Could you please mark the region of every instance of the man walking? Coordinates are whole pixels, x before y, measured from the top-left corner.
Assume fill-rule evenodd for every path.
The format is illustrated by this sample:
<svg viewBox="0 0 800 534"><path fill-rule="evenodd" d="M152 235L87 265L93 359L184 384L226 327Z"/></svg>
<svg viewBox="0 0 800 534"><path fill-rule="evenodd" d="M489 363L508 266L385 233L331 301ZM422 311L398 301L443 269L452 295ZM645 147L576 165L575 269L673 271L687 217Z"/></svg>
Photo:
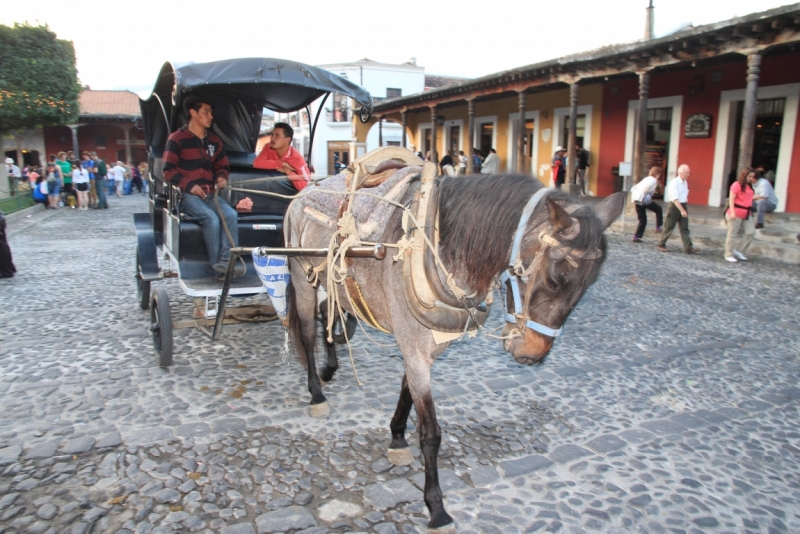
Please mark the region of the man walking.
<svg viewBox="0 0 800 534"><path fill-rule="evenodd" d="M576 144L576 160L577 164L576 171L576 183L578 186L579 192L579 196L586 196L586 173L589 166L589 153L580 144Z"/></svg>
<svg viewBox="0 0 800 534"><path fill-rule="evenodd" d="M226 273L232 247L238 246L238 214L226 201L215 194L215 190L226 187L229 174L229 164L221 139L210 131L213 121L213 109L209 100L196 96L190 96L185 101L184 108L189 120L188 124L169 136L163 156L163 175L173 185L182 190L181 210L199 222L207 250L208 261L212 269L220 276ZM245 273L244 265L238 262L234 274L238 276ZM225 225L221 222L218 208L224 217Z"/></svg>
<svg viewBox="0 0 800 534"><path fill-rule="evenodd" d="M107 190L107 167L104 161L98 157L97 153L93 151L91 154L91 160L94 166L95 178L98 200L98 208L108 209L108 205L106 196Z"/></svg>
<svg viewBox="0 0 800 534"><path fill-rule="evenodd" d="M778 200L773 188L771 182L762 176L758 179L756 173L751 173L748 177L752 176L750 183L754 190L754 211L757 211L757 217L755 227L757 229L763 228L766 213L772 213L776 209Z"/></svg>
<svg viewBox="0 0 800 534"><path fill-rule="evenodd" d="M695 254L700 251L693 246L690 236L687 206L689 189L687 184L690 173L690 169L688 165L684 164L678 168L678 176L670 181L666 189L666 198L669 203L664 231L656 249L662 252L667 252L666 243L673 231L676 225L679 225L681 238L683 243L683 249L686 254Z"/></svg>

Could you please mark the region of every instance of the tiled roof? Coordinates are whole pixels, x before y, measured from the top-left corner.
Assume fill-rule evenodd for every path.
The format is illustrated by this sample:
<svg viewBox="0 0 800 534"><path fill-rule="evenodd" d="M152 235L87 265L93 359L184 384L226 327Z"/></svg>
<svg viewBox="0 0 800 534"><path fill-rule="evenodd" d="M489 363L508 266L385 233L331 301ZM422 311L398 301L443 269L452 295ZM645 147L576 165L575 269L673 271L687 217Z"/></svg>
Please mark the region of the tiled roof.
<svg viewBox="0 0 800 534"><path fill-rule="evenodd" d="M440 76L436 75L431 75L425 74L425 90L433 89L455 84L468 80L467 78L455 77Z"/></svg>
<svg viewBox="0 0 800 534"><path fill-rule="evenodd" d="M124 118L133 118L142 116L139 106L139 98L135 93L125 90L97 90L85 89L81 92L80 99L80 117L86 117L109 118L115 117Z"/></svg>

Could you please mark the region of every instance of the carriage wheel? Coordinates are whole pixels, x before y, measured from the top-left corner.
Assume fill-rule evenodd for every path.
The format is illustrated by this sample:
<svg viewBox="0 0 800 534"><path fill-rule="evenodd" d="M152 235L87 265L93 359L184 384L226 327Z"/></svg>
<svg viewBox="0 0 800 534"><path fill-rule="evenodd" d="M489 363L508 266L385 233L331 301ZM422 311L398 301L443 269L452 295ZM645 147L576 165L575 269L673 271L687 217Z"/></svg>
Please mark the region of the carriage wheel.
<svg viewBox="0 0 800 534"><path fill-rule="evenodd" d="M151 287L151 282L149 281L142 280L141 275L141 266L139 249L137 245L136 258L136 269L137 291L137 296L141 310L146 310L149 308Z"/></svg>
<svg viewBox="0 0 800 534"><path fill-rule="evenodd" d="M341 319L337 316L334 322L333 327L332 338L336 344L346 344L348 339L353 339L357 326L357 320L352 314L346 314L346 325L344 329L342 328Z"/></svg>
<svg viewBox="0 0 800 534"><path fill-rule="evenodd" d="M169 367L173 361L173 339L171 315L167 292L165 288L159 287L153 290L151 310L151 329L156 359L156 364L160 367Z"/></svg>

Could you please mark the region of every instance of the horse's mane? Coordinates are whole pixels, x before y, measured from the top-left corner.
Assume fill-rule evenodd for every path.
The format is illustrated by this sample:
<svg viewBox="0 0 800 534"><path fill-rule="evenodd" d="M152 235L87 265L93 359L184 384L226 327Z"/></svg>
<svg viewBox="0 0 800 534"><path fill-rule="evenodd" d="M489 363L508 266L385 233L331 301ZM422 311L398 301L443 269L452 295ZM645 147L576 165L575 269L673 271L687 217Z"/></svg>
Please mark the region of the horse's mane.
<svg viewBox="0 0 800 534"><path fill-rule="evenodd" d="M518 225L522 211L533 194L543 186L537 179L523 175L476 175L442 180L439 204L439 219L440 255L453 273L467 279L472 289L480 291L487 289L494 276L505 268L513 237ZM564 244L582 250L599 241L601 248L605 248L601 227L591 208L585 207L574 212L571 216L580 220L581 232L572 238L563 240ZM535 227L545 224L549 213L542 202L535 211L528 224ZM553 191L548 196L563 206L572 203L568 195L559 191Z"/></svg>

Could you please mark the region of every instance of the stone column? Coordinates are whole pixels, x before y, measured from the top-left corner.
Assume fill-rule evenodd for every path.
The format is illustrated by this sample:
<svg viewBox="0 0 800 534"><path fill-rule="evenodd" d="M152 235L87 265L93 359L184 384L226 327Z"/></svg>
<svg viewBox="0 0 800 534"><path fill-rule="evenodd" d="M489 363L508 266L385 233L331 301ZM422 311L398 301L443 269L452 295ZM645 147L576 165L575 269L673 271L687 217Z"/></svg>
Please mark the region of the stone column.
<svg viewBox="0 0 800 534"><path fill-rule="evenodd" d="M576 160L577 154L576 150L577 136L576 137L577 123L578 91L579 89L577 81L573 81L570 85L570 106L569 129L567 153L568 160L566 182L569 194L574 195L578 194L575 174L577 169Z"/></svg>
<svg viewBox="0 0 800 534"><path fill-rule="evenodd" d="M383 123L382 116L378 116L379 134L379 147L383 147L383 140L382 125Z"/></svg>
<svg viewBox="0 0 800 534"><path fill-rule="evenodd" d="M748 57L747 83L744 106L741 132L740 139L740 144L737 174L742 169L751 166L752 161L756 114L756 101L760 71L761 53L750 53Z"/></svg>
<svg viewBox="0 0 800 534"><path fill-rule="evenodd" d="M437 119L436 106L430 106L431 114L431 153L431 157L433 162L438 164L437 149L436 151L437 143Z"/></svg>
<svg viewBox="0 0 800 534"><path fill-rule="evenodd" d="M406 131L407 121L407 115L405 110L401 111L402 134L402 146L407 149L407 135Z"/></svg>
<svg viewBox="0 0 800 534"><path fill-rule="evenodd" d="M81 158L79 149L78 138L78 128L81 126L78 124L69 125L72 135L73 147L72 149L75 154L75 156L79 161Z"/></svg>
<svg viewBox="0 0 800 534"><path fill-rule="evenodd" d="M632 167L633 179L632 184L638 183L643 177L647 176L647 170L644 168L645 164L645 154L647 130L647 103L649 92L649 72L639 72L639 98L635 134L635 142L634 146Z"/></svg>
<svg viewBox="0 0 800 534"><path fill-rule="evenodd" d="M130 139L130 127L124 127L125 137L125 159L126 157L125 164L132 162L132 157Z"/></svg>
<svg viewBox="0 0 800 534"><path fill-rule="evenodd" d="M468 136L469 148L468 146L469 154L468 169L467 173L472 175L473 169L473 162L475 154L474 139L475 128L474 117L474 100L470 98L467 102L468 106Z"/></svg>
<svg viewBox="0 0 800 534"><path fill-rule="evenodd" d="M530 173L531 169L529 168L526 169L524 161L525 157L525 140L526 132L525 128L526 98L524 91L520 91L518 95L518 103L519 119L517 141L517 171L521 173Z"/></svg>

